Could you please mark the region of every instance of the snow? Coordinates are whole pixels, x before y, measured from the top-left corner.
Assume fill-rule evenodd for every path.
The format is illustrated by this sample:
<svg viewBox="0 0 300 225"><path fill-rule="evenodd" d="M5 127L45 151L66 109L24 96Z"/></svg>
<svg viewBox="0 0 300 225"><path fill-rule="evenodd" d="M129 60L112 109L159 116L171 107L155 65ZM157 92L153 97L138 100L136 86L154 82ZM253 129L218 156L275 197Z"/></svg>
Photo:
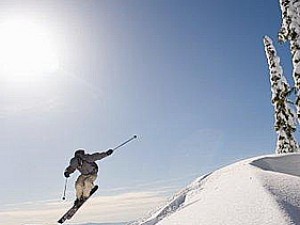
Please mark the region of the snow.
<svg viewBox="0 0 300 225"><path fill-rule="evenodd" d="M74 224L77 225L124 225L127 223L122 222L124 223L92 223L78 224Z"/></svg>
<svg viewBox="0 0 300 225"><path fill-rule="evenodd" d="M283 70L280 64L280 59L277 55L277 53L271 39L266 35L264 39L265 50L268 61L270 73L270 77L272 96L272 103L274 107L275 115L274 113L275 120L274 127L278 135L277 142L276 151L277 153L298 152L299 150L299 146L293 134L296 130L297 123L297 119L296 114L294 110L294 106L291 105L288 100L289 92L292 90L283 74Z"/></svg>
<svg viewBox="0 0 300 225"><path fill-rule="evenodd" d="M179 192L163 207L149 217L132 224L139 225L241 225L293 225L300 224L300 154L283 154L277 155L263 156L241 161L223 168L212 173L198 178L187 187Z"/></svg>

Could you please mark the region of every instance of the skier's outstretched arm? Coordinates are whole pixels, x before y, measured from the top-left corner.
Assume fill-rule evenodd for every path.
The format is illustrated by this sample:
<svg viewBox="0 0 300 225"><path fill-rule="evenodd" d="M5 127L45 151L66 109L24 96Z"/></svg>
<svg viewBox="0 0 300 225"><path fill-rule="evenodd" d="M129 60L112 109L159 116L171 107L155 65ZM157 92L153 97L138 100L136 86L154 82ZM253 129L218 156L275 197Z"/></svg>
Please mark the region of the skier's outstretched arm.
<svg viewBox="0 0 300 225"><path fill-rule="evenodd" d="M112 154L113 152L113 150L109 149L108 151L102 152L98 152L91 154L87 154L83 156L83 159L90 162L94 162L98 160L100 160Z"/></svg>
<svg viewBox="0 0 300 225"><path fill-rule="evenodd" d="M64 174L64 176L68 178L70 175L70 174L74 173L76 169L78 166L78 160L76 158L72 158L70 161L70 162L69 166L65 169Z"/></svg>

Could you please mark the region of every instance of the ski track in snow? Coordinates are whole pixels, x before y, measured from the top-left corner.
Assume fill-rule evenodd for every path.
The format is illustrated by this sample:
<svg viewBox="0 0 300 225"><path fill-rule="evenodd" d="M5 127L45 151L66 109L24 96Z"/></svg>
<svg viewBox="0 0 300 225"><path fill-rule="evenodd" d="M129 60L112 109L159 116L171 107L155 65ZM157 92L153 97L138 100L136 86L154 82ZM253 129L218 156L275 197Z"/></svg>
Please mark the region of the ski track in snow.
<svg viewBox="0 0 300 225"><path fill-rule="evenodd" d="M130 224L133 225L234 225L300 225L300 154L287 154L279 155L263 156L241 161L228 166L214 172L198 178L188 186L176 194L169 202L154 213L149 217Z"/></svg>

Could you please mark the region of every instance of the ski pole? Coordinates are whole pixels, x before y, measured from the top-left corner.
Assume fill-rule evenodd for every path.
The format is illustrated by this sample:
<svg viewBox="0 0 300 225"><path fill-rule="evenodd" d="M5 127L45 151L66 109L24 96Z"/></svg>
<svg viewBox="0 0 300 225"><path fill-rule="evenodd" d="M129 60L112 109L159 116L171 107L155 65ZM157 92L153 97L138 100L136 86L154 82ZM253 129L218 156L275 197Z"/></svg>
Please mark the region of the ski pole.
<svg viewBox="0 0 300 225"><path fill-rule="evenodd" d="M66 178L65 181L64 190L62 200L65 200L66 198L66 192L67 182L68 178Z"/></svg>
<svg viewBox="0 0 300 225"><path fill-rule="evenodd" d="M133 140L137 138L137 135L134 135L134 136L121 144L117 146L112 149L114 151L119 148L123 146Z"/></svg>

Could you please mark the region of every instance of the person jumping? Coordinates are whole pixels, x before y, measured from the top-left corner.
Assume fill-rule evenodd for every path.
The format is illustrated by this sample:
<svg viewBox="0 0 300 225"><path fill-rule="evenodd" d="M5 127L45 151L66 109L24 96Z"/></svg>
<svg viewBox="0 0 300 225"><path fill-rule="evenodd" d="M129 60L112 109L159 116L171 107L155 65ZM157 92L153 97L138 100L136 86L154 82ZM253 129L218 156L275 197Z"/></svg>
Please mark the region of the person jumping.
<svg viewBox="0 0 300 225"><path fill-rule="evenodd" d="M82 174L78 178L75 184L76 192L76 199L74 205L84 201L89 197L94 188L96 189L99 187L94 185L94 181L96 180L98 171L98 166L96 163L96 161L100 160L112 154L114 150L110 149L108 151L102 152L98 152L91 154L87 154L84 149L77 149L74 156L70 161L69 166L65 169L64 174L65 178L71 177L69 176L77 170Z"/></svg>

